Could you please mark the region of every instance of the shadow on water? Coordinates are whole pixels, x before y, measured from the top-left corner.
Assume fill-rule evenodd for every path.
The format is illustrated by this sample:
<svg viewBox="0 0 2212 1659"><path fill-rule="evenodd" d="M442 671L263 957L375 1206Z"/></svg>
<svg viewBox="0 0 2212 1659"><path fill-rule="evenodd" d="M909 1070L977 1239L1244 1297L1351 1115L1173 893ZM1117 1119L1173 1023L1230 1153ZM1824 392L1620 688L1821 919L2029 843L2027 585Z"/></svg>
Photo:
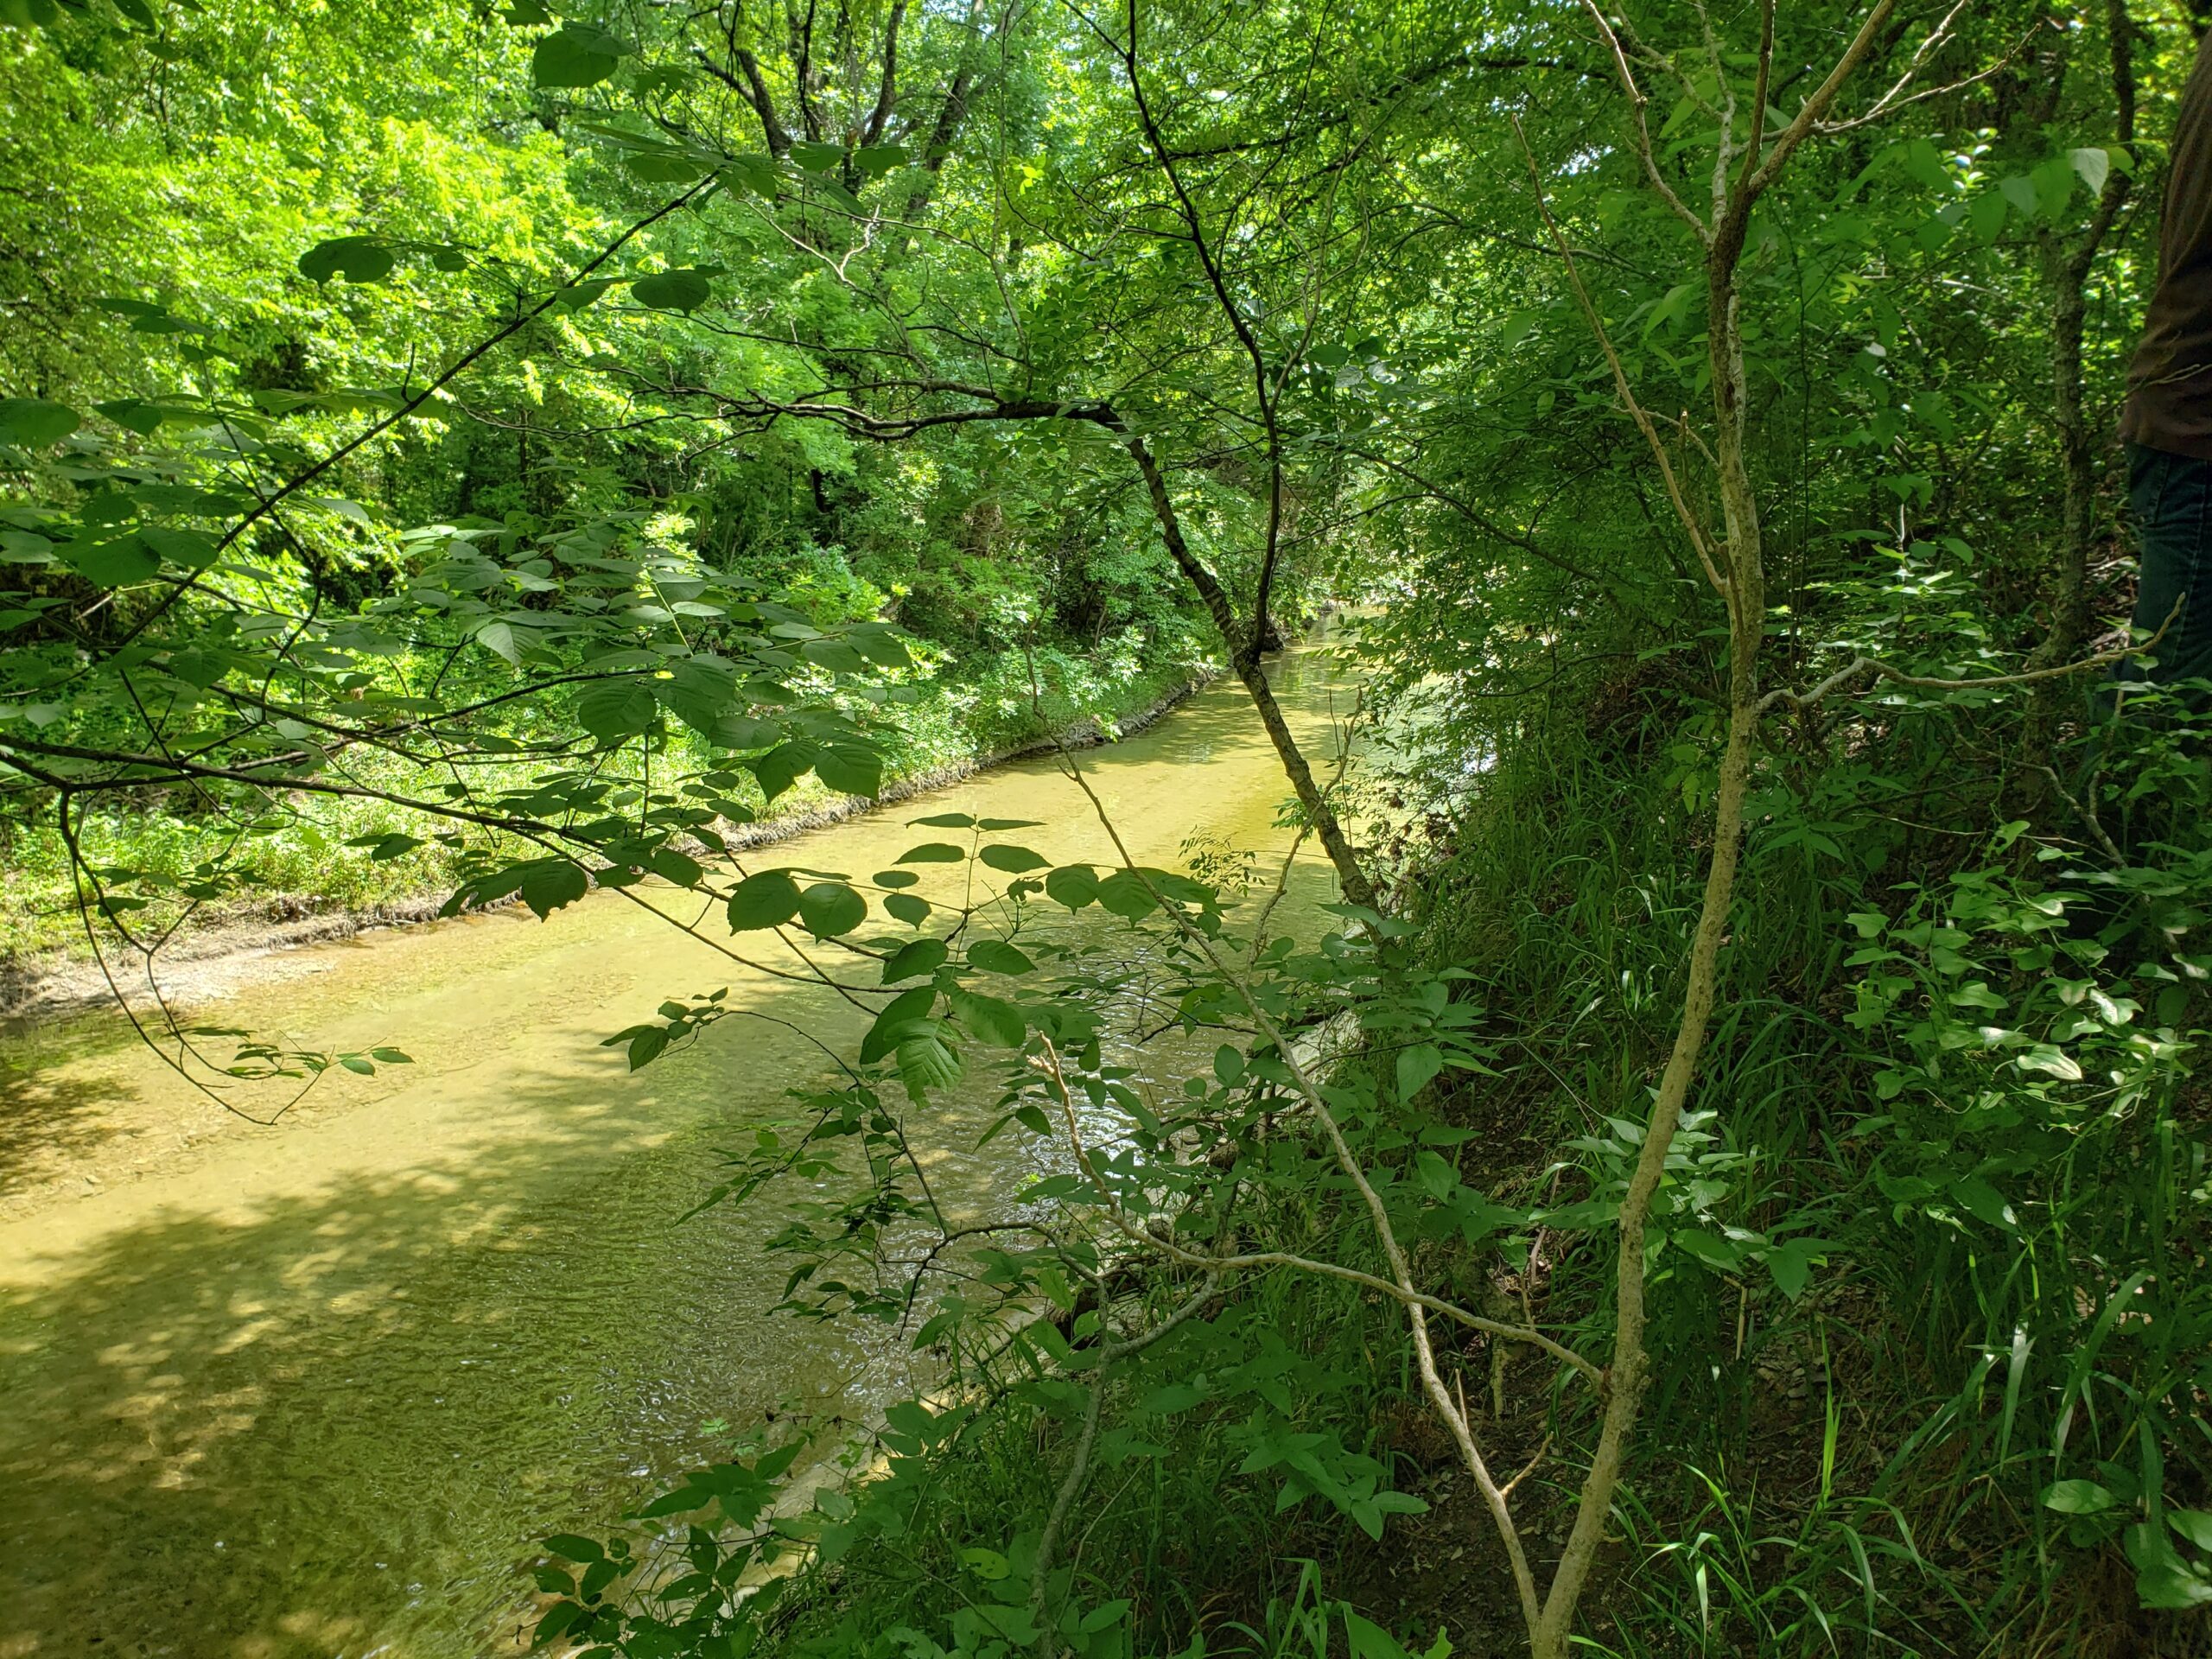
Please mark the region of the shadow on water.
<svg viewBox="0 0 2212 1659"><path fill-rule="evenodd" d="M608 1513L704 1448L703 1420L753 1421L786 1395L836 1391L869 1357L829 1333L769 1325L764 1317L781 1277L758 1270L761 1214L674 1220L697 1194L720 1133L704 1124L656 1141L645 1131L663 1102L642 1090L606 1112L568 1078L521 1076L547 1119L542 1135L472 1154L462 1167L423 1169L257 1206L243 1224L173 1213L100 1243L51 1284L0 1292L0 1482L11 1496L0 1531L7 1627L46 1634L49 1645L16 1648L0 1628L0 1650L193 1656L362 1655L378 1639L391 1655L469 1650L518 1595L517 1566L563 1514ZM472 1562L469 1573L435 1583L409 1578L422 1562Z"/></svg>

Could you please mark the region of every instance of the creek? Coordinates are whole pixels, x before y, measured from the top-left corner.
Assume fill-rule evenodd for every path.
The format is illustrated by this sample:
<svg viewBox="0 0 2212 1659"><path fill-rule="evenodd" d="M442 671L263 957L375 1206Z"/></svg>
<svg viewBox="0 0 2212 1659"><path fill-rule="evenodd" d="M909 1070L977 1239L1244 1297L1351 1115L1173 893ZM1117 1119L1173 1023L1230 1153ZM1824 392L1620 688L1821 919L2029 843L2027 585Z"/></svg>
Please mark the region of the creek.
<svg viewBox="0 0 2212 1659"><path fill-rule="evenodd" d="M186 1087L110 1009L0 1031L0 1659L122 1655L181 1659L457 1659L516 1651L536 1539L601 1528L774 1413L858 1415L909 1380L904 1338L768 1316L787 1269L761 1249L775 1214L718 1209L678 1222L713 1181L719 1157L832 1071L796 1026L849 1054L865 1020L820 988L744 971L619 893L602 891L543 921L511 910L269 955L190 1016L323 1051L396 1045L414 1059L368 1077L333 1071L272 1128L247 1124ZM1179 868L1192 840L1253 859L1268 890L1291 837L1274 820L1289 790L1243 688L1223 680L1141 734L1080 757L1138 861ZM747 868L799 866L866 876L924 838L907 821L936 811L1042 821L1016 836L1054 861L1115 861L1105 833L1055 760L1021 761L747 855ZM1017 1134L972 1150L1002 1067L976 1063L964 1082L909 1119L937 1185L976 1211L1010 1203L1039 1154ZM601 1040L675 996L730 986L732 1000L787 1022L733 1019L634 1076ZM1294 731L1318 762L1351 701L1318 657L1294 652L1274 671ZM1325 861L1302 853L1274 931L1309 931L1334 887ZM1039 920L1062 940L1124 950L1127 925L1093 910Z"/></svg>

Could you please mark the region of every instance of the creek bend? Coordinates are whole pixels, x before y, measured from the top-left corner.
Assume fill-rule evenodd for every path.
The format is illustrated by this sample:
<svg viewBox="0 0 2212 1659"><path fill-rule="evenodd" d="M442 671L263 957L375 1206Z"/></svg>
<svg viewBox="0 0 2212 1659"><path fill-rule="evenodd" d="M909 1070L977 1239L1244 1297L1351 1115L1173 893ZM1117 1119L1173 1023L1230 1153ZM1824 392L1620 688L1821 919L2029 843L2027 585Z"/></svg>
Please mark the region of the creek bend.
<svg viewBox="0 0 2212 1659"><path fill-rule="evenodd" d="M748 974L617 894L601 892L546 920L510 911L286 951L190 1017L328 1051L397 1045L416 1061L367 1078L334 1071L273 1128L249 1126L191 1092L109 1010L14 1027L0 1043L0 1659L107 1654L179 1659L448 1659L516 1651L524 1567L544 1534L601 1528L773 1411L863 1412L907 1381L904 1338L768 1317L786 1269L760 1249L774 1214L715 1210L677 1224L713 1179L718 1155L831 1074L823 1052L782 1025L731 1020L634 1077L601 1040L672 997L718 988L851 1053L866 1019L823 989ZM1268 888L1290 837L1274 820L1289 787L1243 688L1222 680L1144 732L1080 758L1137 860L1176 868L1190 837L1254 856ZM749 869L789 864L866 876L928 835L906 821L933 811L1043 821L1015 836L1057 862L1116 860L1086 801L1049 758L1019 762L746 855ZM1036 1155L1014 1134L972 1151L1001 1069L976 1052L963 1084L909 1118L936 1187L979 1212L1009 1202ZM1318 658L1294 651L1274 671L1294 731L1317 761L1350 702ZM1334 887L1325 861L1303 851L1272 931L1309 931ZM1130 935L1096 909L1072 919L1038 901L1038 923L1109 950Z"/></svg>

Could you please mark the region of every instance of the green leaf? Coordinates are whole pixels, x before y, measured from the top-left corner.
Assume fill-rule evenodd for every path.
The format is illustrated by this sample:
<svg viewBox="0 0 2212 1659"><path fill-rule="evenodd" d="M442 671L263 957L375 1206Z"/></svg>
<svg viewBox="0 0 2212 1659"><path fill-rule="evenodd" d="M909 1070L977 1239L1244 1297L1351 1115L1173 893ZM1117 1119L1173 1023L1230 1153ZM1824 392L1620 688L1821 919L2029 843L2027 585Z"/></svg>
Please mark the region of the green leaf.
<svg viewBox="0 0 2212 1659"><path fill-rule="evenodd" d="M1132 920L1140 919L1158 907L1157 903L1141 880L1130 869L1115 871L1096 885L1096 898L1101 906L1111 913Z"/></svg>
<svg viewBox="0 0 2212 1659"><path fill-rule="evenodd" d="M1035 963L1025 952L1007 942L994 939L982 939L970 946L967 955L969 964L982 971L1007 976L1017 976L1034 971Z"/></svg>
<svg viewBox="0 0 2212 1659"><path fill-rule="evenodd" d="M1448 1198L1459 1184L1458 1172L1447 1160L1433 1150L1422 1149L1416 1154L1415 1169L1418 1179L1433 1198L1441 1201Z"/></svg>
<svg viewBox="0 0 2212 1659"><path fill-rule="evenodd" d="M2000 1193L1986 1181L1977 1176L1970 1176L1954 1182L1950 1189L1951 1196L1974 1217L1991 1226L2010 1230L2017 1230L2017 1219L2012 1208Z"/></svg>
<svg viewBox="0 0 2212 1659"><path fill-rule="evenodd" d="M772 869L746 878L733 890L726 910L732 931L742 931L775 927L790 920L800 911L801 893L787 871Z"/></svg>
<svg viewBox="0 0 2212 1659"><path fill-rule="evenodd" d="M825 747L817 752L814 766L817 776L825 785L844 793L872 799L881 788L882 758L874 749L856 744L844 743Z"/></svg>
<svg viewBox="0 0 2212 1659"><path fill-rule="evenodd" d="M2113 1493L2101 1484L2086 1479L2070 1479L2056 1482L2044 1492L2042 1499L2044 1506L2059 1513L2071 1515L2094 1515L2113 1508L2117 1501Z"/></svg>
<svg viewBox="0 0 2212 1659"><path fill-rule="evenodd" d="M813 766L814 752L808 745L787 741L765 755L745 763L756 777L766 800L772 802L790 788Z"/></svg>
<svg viewBox="0 0 2212 1659"><path fill-rule="evenodd" d="M975 827L976 821L969 813L948 812L907 821L911 827L965 829Z"/></svg>
<svg viewBox="0 0 2212 1659"><path fill-rule="evenodd" d="M887 913L912 926L920 926L931 913L931 907L926 900L912 893L895 893L887 896L882 901L883 907Z"/></svg>
<svg viewBox="0 0 2212 1659"><path fill-rule="evenodd" d="M1026 1022L1018 1007L1000 999L957 989L948 995L955 1016L979 1039L998 1047L1020 1048L1025 1041Z"/></svg>
<svg viewBox="0 0 2212 1659"><path fill-rule="evenodd" d="M1029 849L1010 845L993 845L983 849L979 855L981 862L991 868L1011 874L1017 874L1046 868L1050 862Z"/></svg>
<svg viewBox="0 0 2212 1659"><path fill-rule="evenodd" d="M863 176L872 180L906 164L908 159L908 152L900 144L861 146L854 151L855 163Z"/></svg>
<svg viewBox="0 0 2212 1659"><path fill-rule="evenodd" d="M882 972L882 982L887 985L903 980L932 974L948 960L950 953L944 941L935 938L922 938L911 941L903 946L885 963Z"/></svg>
<svg viewBox="0 0 2212 1659"><path fill-rule="evenodd" d="M728 713L735 691L735 670L730 664L710 657L693 657L675 664L667 680L653 680L652 689L664 706L691 728L711 739L716 738L720 723Z"/></svg>
<svg viewBox="0 0 2212 1659"><path fill-rule="evenodd" d="M1695 1259L1720 1271L1732 1273L1741 1265L1745 1248L1735 1242L1699 1229L1687 1229L1669 1235L1671 1242Z"/></svg>
<svg viewBox="0 0 2212 1659"><path fill-rule="evenodd" d="M37 448L60 442L78 429L82 421L77 410L62 404L41 399L11 398L0 401L0 442Z"/></svg>
<svg viewBox="0 0 2212 1659"><path fill-rule="evenodd" d="M551 912L583 898L589 886L584 869L565 860L545 860L533 862L524 875L520 890L524 904L543 920Z"/></svg>
<svg viewBox="0 0 2212 1659"><path fill-rule="evenodd" d="M1088 865L1070 865L1053 869L1045 879L1046 893L1055 902L1073 911L1078 911L1096 900L1100 884L1094 869Z"/></svg>
<svg viewBox="0 0 2212 1659"><path fill-rule="evenodd" d="M700 270L688 268L673 270L632 281L631 294L639 304L656 309L690 312L707 303L711 297L711 286L707 274Z"/></svg>
<svg viewBox="0 0 2212 1659"><path fill-rule="evenodd" d="M611 745L646 730L652 723L656 708L654 694L647 683L637 679L623 678L596 682L584 689L577 699L576 715L580 725L603 745Z"/></svg>
<svg viewBox="0 0 2212 1659"><path fill-rule="evenodd" d="M588 307L598 299L620 279L608 277L594 279L580 283L564 285L556 290L556 304L565 312L573 314Z"/></svg>
<svg viewBox="0 0 2212 1659"><path fill-rule="evenodd" d="M964 861L967 854L961 849L948 843L931 842L915 846L894 861L902 864L922 863L957 863Z"/></svg>
<svg viewBox="0 0 2212 1659"><path fill-rule="evenodd" d="M1141 1414L1162 1415L1177 1414L1192 1409L1209 1397L1210 1390L1203 1379L1168 1384L1151 1391L1138 1400L1136 1408Z"/></svg>
<svg viewBox="0 0 2212 1659"><path fill-rule="evenodd" d="M1410 1659L1405 1649L1387 1630L1347 1609L1344 1614L1349 1648L1353 1659Z"/></svg>
<svg viewBox="0 0 2212 1659"><path fill-rule="evenodd" d="M927 1089L949 1087L958 1080L962 1068L957 1054L944 1039L941 1027L932 1023L928 1027L911 1033L896 1046L895 1057L901 1081L918 1100Z"/></svg>
<svg viewBox="0 0 2212 1659"><path fill-rule="evenodd" d="M148 527L138 531L139 538L159 557L195 572L213 563L218 556L219 547L213 537L199 531Z"/></svg>
<svg viewBox="0 0 2212 1659"><path fill-rule="evenodd" d="M543 1548L550 1554L580 1564L588 1564L604 1558L605 1549L594 1541L575 1535L555 1535L542 1540Z"/></svg>
<svg viewBox="0 0 2212 1659"><path fill-rule="evenodd" d="M326 283L334 276L343 276L349 283L372 283L388 276L397 263L397 254L377 237L355 235L324 240L302 254L297 262L300 273L320 284Z"/></svg>
<svg viewBox="0 0 2212 1659"><path fill-rule="evenodd" d="M1812 1265L1824 1255L1825 1247L1818 1240L1799 1237L1770 1249L1764 1255L1764 1261L1777 1288L1793 1303L1801 1297L1808 1283Z"/></svg>
<svg viewBox="0 0 2212 1659"><path fill-rule="evenodd" d="M858 1058L863 1065L873 1064L892 1052L918 1022L926 1021L935 1006L938 992L934 985L925 985L903 992L880 1011L862 1040Z"/></svg>
<svg viewBox="0 0 2212 1659"><path fill-rule="evenodd" d="M2101 148L2076 148L2069 151L2069 161L2088 190L2092 195L2102 193L2111 170L2110 153Z"/></svg>
<svg viewBox="0 0 2212 1659"><path fill-rule="evenodd" d="M1398 1054L1395 1065L1397 1088L1401 1101L1410 1103L1420 1091L1442 1071L1444 1063L1441 1050L1435 1044L1420 1043L1405 1048Z"/></svg>
<svg viewBox="0 0 2212 1659"><path fill-rule="evenodd" d="M817 938L830 938L847 934L867 919L866 899L852 887L841 882L819 882L809 886L800 893L798 915L802 925Z"/></svg>
<svg viewBox="0 0 2212 1659"><path fill-rule="evenodd" d="M161 562L139 535L133 533L105 542L70 543L63 549L67 561L86 580L102 587L117 588L150 578L158 573Z"/></svg>
<svg viewBox="0 0 2212 1659"><path fill-rule="evenodd" d="M697 861L672 848L663 847L655 849L646 860L647 866L657 875L676 886L688 889L697 887L705 873Z"/></svg>
<svg viewBox="0 0 2212 1659"><path fill-rule="evenodd" d="M533 84L541 88L582 89L604 81L613 74L626 48L615 37L594 27L571 21L538 41L532 54Z"/></svg>
<svg viewBox="0 0 2212 1659"><path fill-rule="evenodd" d="M2212 1552L2212 1511L2183 1509L2167 1510L2167 1521L2175 1532L2197 1548Z"/></svg>
<svg viewBox="0 0 2212 1659"><path fill-rule="evenodd" d="M838 145L802 141L790 144L788 153L791 161L804 170L817 174L825 174L836 166L845 153Z"/></svg>

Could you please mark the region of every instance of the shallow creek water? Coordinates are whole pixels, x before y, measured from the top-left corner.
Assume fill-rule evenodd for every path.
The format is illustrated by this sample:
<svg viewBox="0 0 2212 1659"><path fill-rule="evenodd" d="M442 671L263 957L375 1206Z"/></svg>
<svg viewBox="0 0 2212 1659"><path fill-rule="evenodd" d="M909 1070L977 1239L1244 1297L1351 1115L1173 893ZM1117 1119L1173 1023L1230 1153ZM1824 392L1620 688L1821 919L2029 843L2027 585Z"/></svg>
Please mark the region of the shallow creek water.
<svg viewBox="0 0 2212 1659"><path fill-rule="evenodd" d="M599 1041L672 996L715 988L851 1050L863 1020L821 989L742 971L618 894L602 892L543 922L511 911L270 955L191 1016L326 1050L397 1044L416 1061L368 1078L334 1071L273 1128L251 1127L193 1094L108 1011L0 1032L0 1659L116 1654L203 1659L458 1659L515 1649L524 1564L542 1535L601 1528L738 1430L788 1403L861 1411L905 1381L903 1344L766 1316L785 1272L760 1250L773 1216L717 1211L677 1224L714 1177L717 1149L790 1109L785 1091L828 1077L824 1056L781 1025L733 1020L635 1077ZM1243 688L1224 681L1131 740L1081 759L1139 860L1173 868L1194 834L1257 855L1268 885L1289 836L1273 823L1287 788ZM1045 822L1015 837L1057 861L1113 859L1088 804L1051 760L1033 760L752 854L748 868L790 864L866 876L923 838L906 821L947 810ZM1008 1135L976 1155L973 1130L1001 1069L987 1063L909 1129L932 1141L933 1181L974 1208L1008 1200L1033 1154ZM1325 721L1349 706L1314 658L1291 656L1277 683L1309 753L1326 753ZM1304 855L1275 931L1310 925L1332 887L1325 862ZM1123 925L1092 911L1054 928L1109 946Z"/></svg>

